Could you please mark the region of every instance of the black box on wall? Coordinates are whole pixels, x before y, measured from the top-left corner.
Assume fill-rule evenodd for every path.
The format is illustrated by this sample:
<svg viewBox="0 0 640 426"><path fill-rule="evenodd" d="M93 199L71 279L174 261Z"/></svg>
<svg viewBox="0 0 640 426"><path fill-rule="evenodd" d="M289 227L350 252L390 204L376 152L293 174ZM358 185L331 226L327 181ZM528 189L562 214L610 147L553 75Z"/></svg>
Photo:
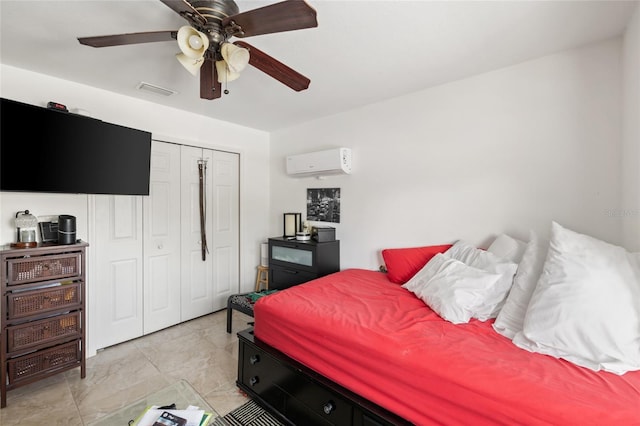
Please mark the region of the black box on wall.
<svg viewBox="0 0 640 426"><path fill-rule="evenodd" d="M312 239L317 242L324 242L335 241L335 228L331 227L317 227L313 226L312 229Z"/></svg>

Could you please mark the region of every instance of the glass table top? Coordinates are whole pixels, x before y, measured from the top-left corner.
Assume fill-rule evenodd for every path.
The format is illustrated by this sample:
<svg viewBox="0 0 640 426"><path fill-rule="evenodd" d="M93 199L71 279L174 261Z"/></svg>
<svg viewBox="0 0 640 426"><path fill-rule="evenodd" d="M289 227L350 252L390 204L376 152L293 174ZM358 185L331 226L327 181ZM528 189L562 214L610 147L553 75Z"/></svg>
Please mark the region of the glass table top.
<svg viewBox="0 0 640 426"><path fill-rule="evenodd" d="M190 406L195 406L211 415L207 425L218 425L222 426L228 424L218 414L186 380L182 380L167 386L113 412L108 415L89 424L91 426L146 426L141 423L142 417L147 408L154 405L159 406L175 404L177 410L184 410ZM192 422L187 424L191 426Z"/></svg>

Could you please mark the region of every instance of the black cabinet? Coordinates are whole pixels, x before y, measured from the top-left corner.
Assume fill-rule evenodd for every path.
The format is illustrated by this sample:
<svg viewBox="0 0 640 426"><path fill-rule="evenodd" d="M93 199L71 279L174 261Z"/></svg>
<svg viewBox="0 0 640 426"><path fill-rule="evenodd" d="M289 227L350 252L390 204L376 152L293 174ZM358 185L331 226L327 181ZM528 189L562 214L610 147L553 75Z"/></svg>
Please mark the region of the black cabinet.
<svg viewBox="0 0 640 426"><path fill-rule="evenodd" d="M339 241L320 242L291 240L284 238L269 238L269 289L283 289L299 284L336 272L340 271L340 250Z"/></svg>
<svg viewBox="0 0 640 426"><path fill-rule="evenodd" d="M408 425L408 422L330 381L284 355L255 338L251 328L238 333L239 343L237 386L287 424L317 426L341 425L348 426L375 426Z"/></svg>

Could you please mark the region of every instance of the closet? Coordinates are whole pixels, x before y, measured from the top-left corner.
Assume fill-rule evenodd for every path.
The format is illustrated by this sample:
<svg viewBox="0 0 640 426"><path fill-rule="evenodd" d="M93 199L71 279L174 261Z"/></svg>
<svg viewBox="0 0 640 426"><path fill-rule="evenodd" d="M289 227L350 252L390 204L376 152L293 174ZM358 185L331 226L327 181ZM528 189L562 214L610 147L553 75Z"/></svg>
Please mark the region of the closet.
<svg viewBox="0 0 640 426"><path fill-rule="evenodd" d="M181 146L181 214L182 218L181 239L181 284L182 322L211 312L225 307L228 296L239 291L239 163L238 155L225 152ZM206 235L204 241L201 233L199 187L199 165L201 161L204 168Z"/></svg>
<svg viewBox="0 0 640 426"><path fill-rule="evenodd" d="M239 154L163 142L153 140L152 148L150 195L142 197L95 195L96 236L92 244L95 249L95 279L93 290L96 294L95 315L95 331L96 347L101 348L150 333L225 308L228 295L239 292ZM204 236L201 231L201 209L204 214ZM203 186L200 186L199 166L202 166Z"/></svg>

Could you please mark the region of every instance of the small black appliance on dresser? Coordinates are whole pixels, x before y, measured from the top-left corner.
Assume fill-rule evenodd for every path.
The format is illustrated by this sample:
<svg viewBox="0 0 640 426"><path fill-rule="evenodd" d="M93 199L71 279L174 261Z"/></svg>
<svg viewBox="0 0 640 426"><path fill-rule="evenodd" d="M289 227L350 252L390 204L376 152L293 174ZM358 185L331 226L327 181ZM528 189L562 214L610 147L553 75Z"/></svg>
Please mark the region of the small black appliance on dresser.
<svg viewBox="0 0 640 426"><path fill-rule="evenodd" d="M325 227L315 226L312 229L312 240L319 242L327 242L335 240L335 228L326 226Z"/></svg>
<svg viewBox="0 0 640 426"><path fill-rule="evenodd" d="M58 220L58 244L67 245L76 243L76 220L75 216L67 215L59 215Z"/></svg>
<svg viewBox="0 0 640 426"><path fill-rule="evenodd" d="M284 289L299 284L336 272L340 271L340 249L339 240L327 241L326 242L291 240L281 237L269 238L269 289Z"/></svg>

